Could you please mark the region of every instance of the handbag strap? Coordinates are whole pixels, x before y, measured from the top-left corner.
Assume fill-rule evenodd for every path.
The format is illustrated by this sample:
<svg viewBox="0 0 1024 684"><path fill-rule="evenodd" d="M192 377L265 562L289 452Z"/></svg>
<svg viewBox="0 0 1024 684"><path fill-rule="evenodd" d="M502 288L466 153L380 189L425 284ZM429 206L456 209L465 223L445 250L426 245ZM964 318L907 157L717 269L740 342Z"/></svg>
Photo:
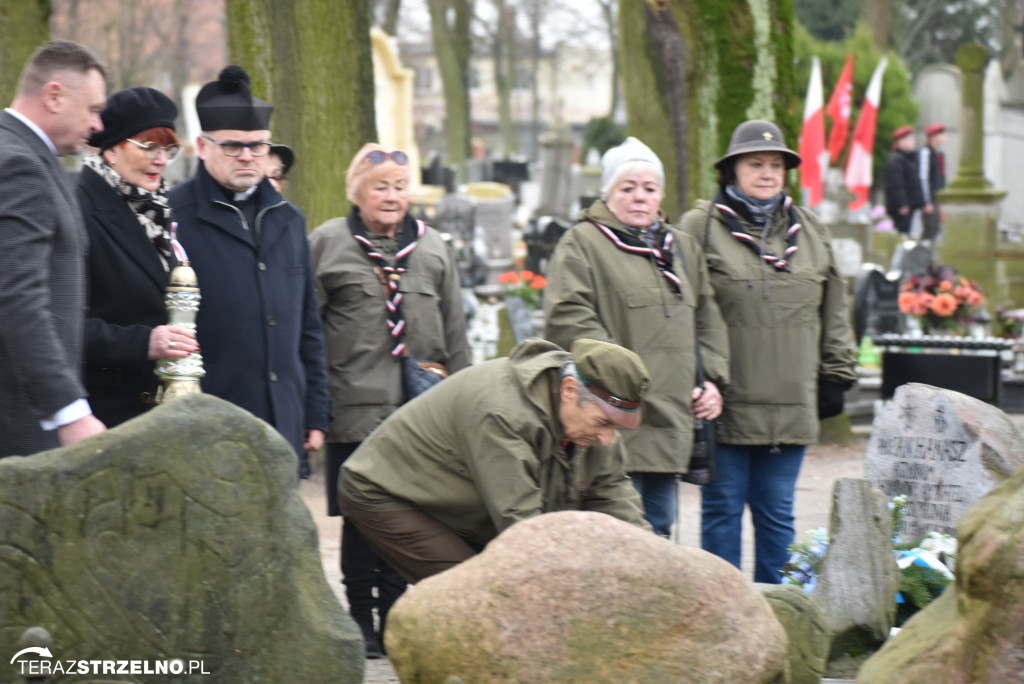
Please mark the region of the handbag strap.
<svg viewBox="0 0 1024 684"><path fill-rule="evenodd" d="M689 275L684 256L679 246L679 241L675 240L673 246L679 259L680 267L690 286L694 293L695 302L693 323L695 346L697 385L703 391L705 387L705 376L702 359L697 316L697 304L698 294L693 281ZM710 223L710 210L707 218Z"/></svg>

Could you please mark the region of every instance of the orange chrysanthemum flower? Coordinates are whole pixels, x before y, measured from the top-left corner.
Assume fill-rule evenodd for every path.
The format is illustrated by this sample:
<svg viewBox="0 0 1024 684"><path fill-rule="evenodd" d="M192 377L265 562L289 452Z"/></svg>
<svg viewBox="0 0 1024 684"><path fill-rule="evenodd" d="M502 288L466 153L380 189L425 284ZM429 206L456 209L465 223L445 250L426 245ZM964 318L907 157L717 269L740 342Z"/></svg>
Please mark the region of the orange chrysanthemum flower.
<svg viewBox="0 0 1024 684"><path fill-rule="evenodd" d="M948 317L953 315L959 307L959 304L953 295L944 292L934 297L930 308L936 314L941 317Z"/></svg>
<svg viewBox="0 0 1024 684"><path fill-rule="evenodd" d="M898 304L900 312L906 314L910 314L914 313L917 304L918 296L915 292L909 291L905 291L900 293L898 300Z"/></svg>
<svg viewBox="0 0 1024 684"><path fill-rule="evenodd" d="M942 280L939 285L939 290L943 292L947 292L953 290L953 283L947 280Z"/></svg>
<svg viewBox="0 0 1024 684"><path fill-rule="evenodd" d="M527 270L523 270L518 273L524 282L530 282L535 276L534 272Z"/></svg>
<svg viewBox="0 0 1024 684"><path fill-rule="evenodd" d="M531 286L533 289L540 290L544 289L546 285L546 280L544 276L540 275L536 275L531 282Z"/></svg>

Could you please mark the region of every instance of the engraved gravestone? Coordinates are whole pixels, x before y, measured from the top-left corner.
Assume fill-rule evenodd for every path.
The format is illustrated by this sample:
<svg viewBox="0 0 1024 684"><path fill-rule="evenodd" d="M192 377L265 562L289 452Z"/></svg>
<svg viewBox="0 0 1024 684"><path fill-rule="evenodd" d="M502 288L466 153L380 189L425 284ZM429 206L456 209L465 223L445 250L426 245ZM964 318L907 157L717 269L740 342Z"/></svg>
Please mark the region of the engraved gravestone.
<svg viewBox="0 0 1024 684"><path fill-rule="evenodd" d="M960 393L918 383L908 383L897 388L892 401L874 420L865 458L865 476L888 497L907 495L902 538L912 542L932 531L955 536L957 524L964 513L1024 463L1024 438L1002 411L984 402Z"/></svg>
<svg viewBox="0 0 1024 684"><path fill-rule="evenodd" d="M361 636L326 582L318 548L317 529L296 487L296 454L274 429L247 412L209 394L174 399L103 434L58 450L0 460L0 682L18 681L21 672L11 659L26 628L43 626L52 636L53 665L72 661L201 662L208 679L188 677L186 681L249 684L253 682L362 683L365 659ZM172 667L165 676L123 679L158 684L185 681ZM51 678L48 684L83 680L78 674Z"/></svg>

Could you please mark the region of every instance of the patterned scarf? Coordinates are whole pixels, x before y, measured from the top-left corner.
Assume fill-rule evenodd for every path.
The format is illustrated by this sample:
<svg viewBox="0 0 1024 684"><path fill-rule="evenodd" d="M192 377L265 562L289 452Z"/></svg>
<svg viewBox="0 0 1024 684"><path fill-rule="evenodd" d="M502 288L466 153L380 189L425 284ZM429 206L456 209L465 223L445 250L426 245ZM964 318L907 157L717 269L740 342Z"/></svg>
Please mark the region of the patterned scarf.
<svg viewBox="0 0 1024 684"><path fill-rule="evenodd" d="M385 298L388 314L388 325L394 345L391 354L399 361L406 355L406 347L403 340L404 336L405 324L401 311L402 294L399 290L398 284L407 269L409 258L418 245L418 240L425 234L425 224L421 221L415 220L406 213L402 223L398 251L395 256L395 265L391 266L385 256L379 252L367 236L367 229L359 214L358 207L353 206L347 219L347 223L354 237L373 264L387 291Z"/></svg>
<svg viewBox="0 0 1024 684"><path fill-rule="evenodd" d="M790 227L786 230L787 246L782 257L778 257L760 245L757 240L742 227L739 218L743 217L752 223L758 223L754 218L747 203L735 199L719 191L713 202L714 206L719 209L731 234L742 243L746 245L760 258L780 271L789 272L789 263L798 250L797 241L798 234L802 226L799 222L792 200L789 196L783 195L782 207L788 212Z"/></svg>
<svg viewBox="0 0 1024 684"><path fill-rule="evenodd" d="M628 253L653 258L658 269L669 282L676 296L682 298L682 285L673 268L673 252L672 248L674 237L671 230L666 230L660 247L649 246L638 237L626 232L614 230L592 219L587 220L594 225L621 250Z"/></svg>
<svg viewBox="0 0 1024 684"><path fill-rule="evenodd" d="M169 271L176 264L171 239L172 212L168 201L166 181L161 178L160 185L154 193L126 181L108 164L104 160L98 152L84 157L83 164L94 171L107 182L117 195L123 198L135 214L138 221L155 247L165 271Z"/></svg>

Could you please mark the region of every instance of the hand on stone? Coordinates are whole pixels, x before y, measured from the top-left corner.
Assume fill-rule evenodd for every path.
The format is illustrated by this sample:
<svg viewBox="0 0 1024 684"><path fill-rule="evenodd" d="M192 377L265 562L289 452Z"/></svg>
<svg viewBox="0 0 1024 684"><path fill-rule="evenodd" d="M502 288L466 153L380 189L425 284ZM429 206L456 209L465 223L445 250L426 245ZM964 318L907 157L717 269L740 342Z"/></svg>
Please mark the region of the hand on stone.
<svg viewBox="0 0 1024 684"><path fill-rule="evenodd" d="M150 337L148 356L150 360L165 358L183 358L194 352L198 352L200 348L193 334L177 326L162 325L153 328Z"/></svg>

